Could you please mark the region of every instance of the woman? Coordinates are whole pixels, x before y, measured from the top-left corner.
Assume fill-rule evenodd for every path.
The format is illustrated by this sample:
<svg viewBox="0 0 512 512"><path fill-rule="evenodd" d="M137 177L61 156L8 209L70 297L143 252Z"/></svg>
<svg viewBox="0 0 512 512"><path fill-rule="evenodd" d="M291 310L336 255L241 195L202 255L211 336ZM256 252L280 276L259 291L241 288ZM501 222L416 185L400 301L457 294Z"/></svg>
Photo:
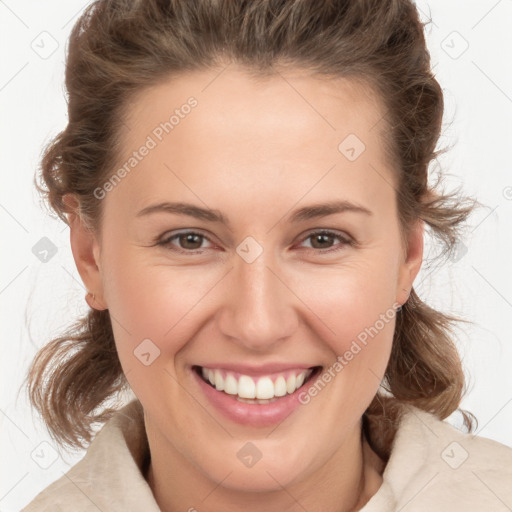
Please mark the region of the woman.
<svg viewBox="0 0 512 512"><path fill-rule="evenodd" d="M455 248L458 231L477 202L440 192L428 182L428 163L435 157L443 110L443 94L431 71L423 31L415 6L407 0L317 1L153 1L99 1L88 8L71 33L66 73L70 123L43 155L41 192L70 229L73 256L88 293L89 314L39 352L29 373L29 394L57 441L70 446L90 445L85 458L33 500L24 510L286 511L499 510L512 507L512 449L496 442L461 432L442 420L458 409L465 387L461 362L449 331L454 318L428 307L414 292L413 283L422 263L425 226L444 243L445 255ZM105 405L128 388L137 397L117 412ZM108 422L93 440L92 424ZM471 415L462 411L469 433L473 427Z"/></svg>

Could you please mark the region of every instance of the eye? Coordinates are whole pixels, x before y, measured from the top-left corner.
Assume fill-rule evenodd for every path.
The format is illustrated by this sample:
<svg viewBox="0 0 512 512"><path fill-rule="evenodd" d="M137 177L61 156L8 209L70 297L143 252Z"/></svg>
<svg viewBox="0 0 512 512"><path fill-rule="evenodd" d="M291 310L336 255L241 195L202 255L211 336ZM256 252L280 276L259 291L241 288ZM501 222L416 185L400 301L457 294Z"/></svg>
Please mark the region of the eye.
<svg viewBox="0 0 512 512"><path fill-rule="evenodd" d="M344 246L349 245L354 245L354 241L347 236L341 234L333 231L325 230L319 230L308 234L303 240L303 242L311 239L310 248L315 249L322 253L337 251L343 249ZM334 239L336 239L342 242L333 248L332 244Z"/></svg>
<svg viewBox="0 0 512 512"><path fill-rule="evenodd" d="M183 231L169 236L165 236L156 244L173 251L192 254L197 253L202 253L205 247L202 247L203 241L210 241L206 236L198 232L192 231ZM329 253L343 249L347 245L354 245L355 243L351 238L334 231L326 230L317 230L319 231L310 232L306 237L302 239L302 244L306 241L311 240L309 249L321 253ZM339 240L339 244L332 246L335 240Z"/></svg>
<svg viewBox="0 0 512 512"><path fill-rule="evenodd" d="M206 236L194 231L185 231L164 238L156 244L172 250L183 253L203 252L200 250L203 241L208 239ZM176 240L177 244L172 243Z"/></svg>

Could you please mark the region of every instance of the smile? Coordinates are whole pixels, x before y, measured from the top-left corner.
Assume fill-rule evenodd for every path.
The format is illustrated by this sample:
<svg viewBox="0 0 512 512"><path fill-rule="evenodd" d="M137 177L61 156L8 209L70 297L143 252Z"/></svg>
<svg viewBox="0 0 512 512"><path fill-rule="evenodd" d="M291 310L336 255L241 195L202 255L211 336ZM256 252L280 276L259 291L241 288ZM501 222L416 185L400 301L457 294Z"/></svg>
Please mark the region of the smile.
<svg viewBox="0 0 512 512"><path fill-rule="evenodd" d="M197 366L193 367L203 380L218 391L231 395L239 401L252 404L258 404L262 405L274 402L280 398L294 393L300 388L308 382L317 367L294 369L272 374L255 377L219 368L209 368Z"/></svg>

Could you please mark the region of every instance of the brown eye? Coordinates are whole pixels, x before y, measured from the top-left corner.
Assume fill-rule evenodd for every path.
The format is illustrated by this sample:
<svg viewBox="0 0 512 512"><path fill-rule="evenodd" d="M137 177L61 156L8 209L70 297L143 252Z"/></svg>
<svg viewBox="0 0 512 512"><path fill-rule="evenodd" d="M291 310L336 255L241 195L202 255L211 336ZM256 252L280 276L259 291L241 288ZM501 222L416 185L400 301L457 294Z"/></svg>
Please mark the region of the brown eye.
<svg viewBox="0 0 512 512"><path fill-rule="evenodd" d="M200 235L192 233L188 233L186 234L182 234L178 235L177 240L179 241L181 248L189 249L194 250L200 248L202 241L204 237Z"/></svg>
<svg viewBox="0 0 512 512"><path fill-rule="evenodd" d="M351 239L335 232L323 230L311 233L306 237L302 241L311 240L310 247L312 249L317 249L317 252L327 252L336 251L341 249L345 246L354 244ZM342 243L335 244L336 239Z"/></svg>
<svg viewBox="0 0 512 512"><path fill-rule="evenodd" d="M163 239L157 244L179 252L191 252L196 251L202 248L201 245L207 239L203 234L190 231L175 234L169 237Z"/></svg>
<svg viewBox="0 0 512 512"><path fill-rule="evenodd" d="M317 234L310 236L312 242L311 244L313 248L323 249L327 248L331 246L335 237L333 235L322 233Z"/></svg>

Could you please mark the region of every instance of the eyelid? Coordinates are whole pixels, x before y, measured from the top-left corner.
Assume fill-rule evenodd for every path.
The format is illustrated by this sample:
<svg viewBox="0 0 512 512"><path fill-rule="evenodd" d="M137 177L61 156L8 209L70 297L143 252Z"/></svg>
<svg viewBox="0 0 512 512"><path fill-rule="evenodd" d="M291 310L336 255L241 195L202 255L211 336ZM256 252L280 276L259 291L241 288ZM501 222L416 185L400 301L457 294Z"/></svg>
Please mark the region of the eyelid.
<svg viewBox="0 0 512 512"><path fill-rule="evenodd" d="M323 234L337 238L342 242L337 245L335 245L332 247L324 249L306 248L304 249L312 251L321 255L342 250L346 246L355 246L357 242L351 236L344 232L333 229L325 228L316 228L309 231L302 235L298 243L301 243L307 240L314 235L321 235Z"/></svg>
<svg viewBox="0 0 512 512"><path fill-rule="evenodd" d="M317 234L326 234L335 236L348 242L356 242L348 233L334 229L326 228L315 228L310 230L306 231L304 235L302 235L301 240L306 239L312 235Z"/></svg>

